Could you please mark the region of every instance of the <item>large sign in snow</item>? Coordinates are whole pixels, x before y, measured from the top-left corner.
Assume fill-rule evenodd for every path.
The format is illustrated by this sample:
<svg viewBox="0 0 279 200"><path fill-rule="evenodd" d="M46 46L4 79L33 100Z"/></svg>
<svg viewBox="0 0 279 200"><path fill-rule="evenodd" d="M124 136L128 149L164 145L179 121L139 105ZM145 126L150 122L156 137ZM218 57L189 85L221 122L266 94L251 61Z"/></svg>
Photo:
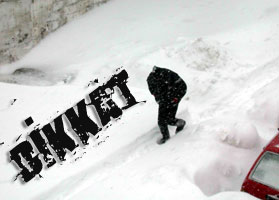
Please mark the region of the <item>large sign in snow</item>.
<svg viewBox="0 0 279 200"><path fill-rule="evenodd" d="M76 110L72 107L68 109L62 114L54 119L53 122L55 129L55 131L49 123L40 128L36 127L28 135L39 152L36 155L34 149L29 140L26 140L20 143L10 151L10 158L13 163L19 167L20 171L16 177L21 176L23 181L27 182L40 173L43 167L43 160L48 168L49 168L56 163L55 156L61 161L65 161L66 150L71 152L79 146L65 131L65 125L61 116L65 116L68 120L72 129L83 145L88 145L89 136L96 136L104 127L108 126L111 120L120 118L124 110L133 106L138 103L127 86L128 73L124 70L112 76L108 82L100 86L90 93L88 95L91 102L87 105L84 98L76 104ZM123 98L125 101L126 105L120 108L112 99L112 95L116 86L119 89ZM88 115L86 107L94 105L102 125L100 128ZM25 120L25 124L29 126L34 123L32 117L30 117Z"/></svg>

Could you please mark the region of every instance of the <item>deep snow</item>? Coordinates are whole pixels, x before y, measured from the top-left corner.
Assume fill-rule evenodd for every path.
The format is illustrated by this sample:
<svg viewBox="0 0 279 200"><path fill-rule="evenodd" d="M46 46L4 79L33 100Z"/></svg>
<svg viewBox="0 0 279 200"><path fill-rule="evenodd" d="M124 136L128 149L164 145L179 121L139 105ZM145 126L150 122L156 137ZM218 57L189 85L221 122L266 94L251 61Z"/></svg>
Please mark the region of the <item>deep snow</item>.
<svg viewBox="0 0 279 200"><path fill-rule="evenodd" d="M251 200L256 198L239 191L243 180L264 145L275 135L279 122L278 86L279 82L279 2L275 0L237 0L231 1L209 0L200 1L190 0L160 0L113 0L100 7L95 9L51 34L21 60L13 64L0 67L0 79L5 83L0 83L1 96L0 101L0 143L5 142L0 147L0 199L103 199L107 200L124 199L212 199ZM29 129L22 127L22 121L31 115L36 123L47 123L60 112L72 106L95 86L86 87L89 81L99 77L102 84L119 66L124 66L130 76L128 85L137 100L147 100L147 104L140 104L124 112L122 118L102 133L99 140L93 139L88 147L79 150L75 156L68 155L67 161L42 172L43 179L38 178L25 185L12 181L17 171L8 161L7 153L17 144L16 140L20 134L19 142L24 141ZM148 91L145 79L154 65L169 68L177 72L187 82L188 92L180 104L178 116L186 119L188 127L180 134L175 136L163 146L155 144L160 135L156 124L157 112L157 105ZM35 73L10 75L17 68L35 68ZM103 140L107 142L96 145ZM175 130L170 126L172 134ZM75 161L78 156L83 157Z"/></svg>

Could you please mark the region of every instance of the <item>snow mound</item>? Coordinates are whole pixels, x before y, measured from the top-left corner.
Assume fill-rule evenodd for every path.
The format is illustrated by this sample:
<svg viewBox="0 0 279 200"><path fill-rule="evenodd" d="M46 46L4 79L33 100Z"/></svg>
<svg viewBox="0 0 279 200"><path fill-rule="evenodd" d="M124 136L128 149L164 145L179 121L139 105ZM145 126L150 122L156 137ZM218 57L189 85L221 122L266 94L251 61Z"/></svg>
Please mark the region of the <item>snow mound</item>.
<svg viewBox="0 0 279 200"><path fill-rule="evenodd" d="M239 191L242 183L252 164L258 155L258 153L261 149L262 141L255 126L246 118L239 116L235 116L230 116L222 117L217 117L202 123L199 126L196 133L194 133L195 137L205 140L207 143L201 145L203 149L207 148L206 154L201 165L197 167L193 175L193 181L202 191L205 195L209 196L226 191Z"/></svg>
<svg viewBox="0 0 279 200"><path fill-rule="evenodd" d="M247 121L243 122L236 122L232 124L230 124L226 127L220 128L220 132L218 132L218 136L220 141L227 144L237 147L241 148L250 149L254 148L259 145L259 141L260 141L259 135L255 126Z"/></svg>
<svg viewBox="0 0 279 200"><path fill-rule="evenodd" d="M264 85L263 87L256 91L252 97L254 101L254 105L248 112L249 116L253 119L255 119L258 124L265 124L265 126L269 126L267 127L270 129L265 132L270 131L271 138L273 136L279 126L279 102L278 100L279 92L278 90L279 78L276 78L273 80L270 78L269 82Z"/></svg>
<svg viewBox="0 0 279 200"><path fill-rule="evenodd" d="M225 67L231 59L228 54L226 50L221 46L219 42L211 41L206 41L202 38L201 38L196 39L196 40L188 42L182 42L182 44L177 47L166 48L165 51L166 55L171 58L179 59L181 62L185 63L187 67L190 67L197 70L204 71L213 68ZM182 40L184 39L180 39L178 40Z"/></svg>
<svg viewBox="0 0 279 200"><path fill-rule="evenodd" d="M63 84L71 82L74 78L74 75L70 73L66 74L53 73L45 72L41 70L32 68L20 68L15 70L12 74L0 74L0 82L3 82L15 84L29 85L44 86L48 86L58 84Z"/></svg>
<svg viewBox="0 0 279 200"><path fill-rule="evenodd" d="M243 118L234 116L228 116L223 118L217 117L212 119L204 122L200 124L200 127L197 134L201 137L207 139L215 140L219 143L227 145L241 149L252 149L261 146L261 139L258 133L257 129L252 122L247 119Z"/></svg>
<svg viewBox="0 0 279 200"><path fill-rule="evenodd" d="M233 162L226 160L226 156L224 155L223 154L223 159L219 156L214 159L212 159L208 162L205 162L205 165L198 170L195 174L194 177L194 181L197 186L202 190L205 195L210 196L220 192L235 189L237 188L232 188L232 182L238 178L241 174L241 169L237 165L235 162Z"/></svg>
<svg viewBox="0 0 279 200"><path fill-rule="evenodd" d="M256 200L258 199L246 193L240 192L222 192L224 193L220 193L213 196L208 199L211 200L225 200L227 199L232 200Z"/></svg>

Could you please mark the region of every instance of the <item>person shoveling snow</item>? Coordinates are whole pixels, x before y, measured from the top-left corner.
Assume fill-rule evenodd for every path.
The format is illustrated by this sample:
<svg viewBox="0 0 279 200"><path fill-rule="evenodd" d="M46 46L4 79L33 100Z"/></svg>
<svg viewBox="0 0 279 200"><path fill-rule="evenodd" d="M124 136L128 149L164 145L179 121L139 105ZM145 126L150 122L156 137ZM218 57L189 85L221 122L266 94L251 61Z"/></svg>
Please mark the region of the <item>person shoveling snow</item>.
<svg viewBox="0 0 279 200"><path fill-rule="evenodd" d="M158 123L161 132L163 136L157 143L161 144L165 143L170 137L168 127L168 125L177 126L176 133L177 133L183 129L186 123L183 119L175 118L179 103L182 98L186 93L187 89L187 85L179 75L171 70L154 66L152 71L149 75L147 79L148 87L151 93L155 98L156 102L159 104Z"/></svg>

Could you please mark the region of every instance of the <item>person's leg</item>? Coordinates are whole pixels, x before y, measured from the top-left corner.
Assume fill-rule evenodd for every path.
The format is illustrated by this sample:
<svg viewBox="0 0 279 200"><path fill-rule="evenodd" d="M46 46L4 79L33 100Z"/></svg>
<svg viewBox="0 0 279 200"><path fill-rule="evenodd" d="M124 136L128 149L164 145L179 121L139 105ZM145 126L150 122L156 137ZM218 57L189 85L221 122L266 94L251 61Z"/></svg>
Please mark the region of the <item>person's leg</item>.
<svg viewBox="0 0 279 200"><path fill-rule="evenodd" d="M178 106L179 102L177 103L173 103L168 106L168 124L173 126L177 126L176 133L182 130L184 127L186 123L185 120L181 119L175 117L178 109Z"/></svg>
<svg viewBox="0 0 279 200"><path fill-rule="evenodd" d="M168 121L168 112L167 105L165 104L159 104L158 122L158 125L163 136L163 138L167 139L169 138Z"/></svg>
<svg viewBox="0 0 279 200"><path fill-rule="evenodd" d="M167 118L168 122L167 123L172 126L175 126L178 120L179 119L175 118L178 108L178 103L171 103L167 105Z"/></svg>

